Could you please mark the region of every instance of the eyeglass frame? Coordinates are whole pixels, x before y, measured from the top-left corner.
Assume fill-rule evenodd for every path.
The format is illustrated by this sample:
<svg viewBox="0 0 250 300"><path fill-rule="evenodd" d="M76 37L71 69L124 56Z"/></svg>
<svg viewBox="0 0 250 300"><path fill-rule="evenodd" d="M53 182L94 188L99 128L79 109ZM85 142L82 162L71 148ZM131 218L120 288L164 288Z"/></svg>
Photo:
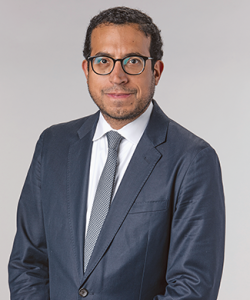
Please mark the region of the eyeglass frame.
<svg viewBox="0 0 250 300"><path fill-rule="evenodd" d="M119 61L121 62L121 66L123 70L126 74L134 76L135 75L140 75L145 69L146 61L149 60L153 60L153 58L152 57L148 57L140 55L130 55L123 57L125 58L119 59L115 59L107 55L98 55L94 56L91 56L87 58L88 63L91 62L91 66L93 71L98 75L105 76L111 74L114 69L116 62ZM141 72L136 74L131 74L129 73L124 69L123 62L127 57L139 57L143 59L144 63L143 68ZM93 59L98 57L106 57L110 58L113 62L113 67L111 71L109 73L105 74L100 74L95 71L93 67Z"/></svg>

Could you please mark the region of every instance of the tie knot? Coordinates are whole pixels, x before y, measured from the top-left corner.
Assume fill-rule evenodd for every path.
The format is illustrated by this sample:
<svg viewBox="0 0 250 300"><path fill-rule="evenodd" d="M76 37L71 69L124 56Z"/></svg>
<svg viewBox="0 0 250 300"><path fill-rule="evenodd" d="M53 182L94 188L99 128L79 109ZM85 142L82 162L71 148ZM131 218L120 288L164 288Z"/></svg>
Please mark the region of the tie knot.
<svg viewBox="0 0 250 300"><path fill-rule="evenodd" d="M113 149L117 151L120 143L123 138L118 132L114 131L110 131L105 135L107 135L108 143L108 148L109 148Z"/></svg>

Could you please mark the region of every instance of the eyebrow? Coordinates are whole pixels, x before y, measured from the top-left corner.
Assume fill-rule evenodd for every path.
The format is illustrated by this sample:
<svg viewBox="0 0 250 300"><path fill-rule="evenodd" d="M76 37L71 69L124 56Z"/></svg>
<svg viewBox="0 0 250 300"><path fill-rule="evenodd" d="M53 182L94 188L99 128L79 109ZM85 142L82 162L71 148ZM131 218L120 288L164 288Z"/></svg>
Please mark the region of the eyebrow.
<svg viewBox="0 0 250 300"><path fill-rule="evenodd" d="M125 56L123 56L123 58L131 56L145 56L138 52L133 52L125 54ZM113 57L111 54L103 52L99 52L94 55L95 56L106 56L114 58Z"/></svg>

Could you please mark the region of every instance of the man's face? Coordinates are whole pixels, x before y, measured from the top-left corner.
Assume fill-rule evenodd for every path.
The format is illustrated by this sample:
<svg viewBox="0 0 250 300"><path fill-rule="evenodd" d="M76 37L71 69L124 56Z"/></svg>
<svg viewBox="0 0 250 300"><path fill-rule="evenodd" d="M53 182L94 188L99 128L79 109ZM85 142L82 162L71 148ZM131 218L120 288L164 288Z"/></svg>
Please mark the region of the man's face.
<svg viewBox="0 0 250 300"><path fill-rule="evenodd" d="M122 127L137 118L145 111L153 97L155 86L158 82L164 65L161 61L157 61L155 65L154 72L152 72L151 61L147 59L144 71L138 75L128 75L123 70L120 62L116 62L114 69L109 75L98 75L92 70L91 63L88 70L88 61L84 60L82 66L86 76L89 90L91 96L101 111L104 117L107 121L114 129L118 129ZM139 30L137 24L121 25L112 25L102 25L94 29L91 36L91 56L100 55L104 55L109 56L115 59L120 59L132 54L150 57L150 37L146 37L144 33Z"/></svg>

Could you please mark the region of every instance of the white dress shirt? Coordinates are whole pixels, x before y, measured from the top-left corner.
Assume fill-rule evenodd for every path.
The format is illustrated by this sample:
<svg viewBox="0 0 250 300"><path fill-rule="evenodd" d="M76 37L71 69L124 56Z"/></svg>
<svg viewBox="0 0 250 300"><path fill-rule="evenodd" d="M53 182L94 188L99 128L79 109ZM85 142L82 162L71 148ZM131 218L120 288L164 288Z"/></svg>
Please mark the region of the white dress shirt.
<svg viewBox="0 0 250 300"><path fill-rule="evenodd" d="M120 144L119 148L116 174L113 198L120 184L129 163L132 157L137 145L143 134L148 123L153 108L152 101L149 106L145 112L140 116L132 122L126 125L118 130L114 130L106 121L100 112L99 118L96 129L93 139L93 144L91 156L89 179L88 194L87 206L86 225L86 229L85 234L86 234L96 191L99 180L107 158L108 152L108 144L106 134L108 131L112 130L116 131L124 137Z"/></svg>

